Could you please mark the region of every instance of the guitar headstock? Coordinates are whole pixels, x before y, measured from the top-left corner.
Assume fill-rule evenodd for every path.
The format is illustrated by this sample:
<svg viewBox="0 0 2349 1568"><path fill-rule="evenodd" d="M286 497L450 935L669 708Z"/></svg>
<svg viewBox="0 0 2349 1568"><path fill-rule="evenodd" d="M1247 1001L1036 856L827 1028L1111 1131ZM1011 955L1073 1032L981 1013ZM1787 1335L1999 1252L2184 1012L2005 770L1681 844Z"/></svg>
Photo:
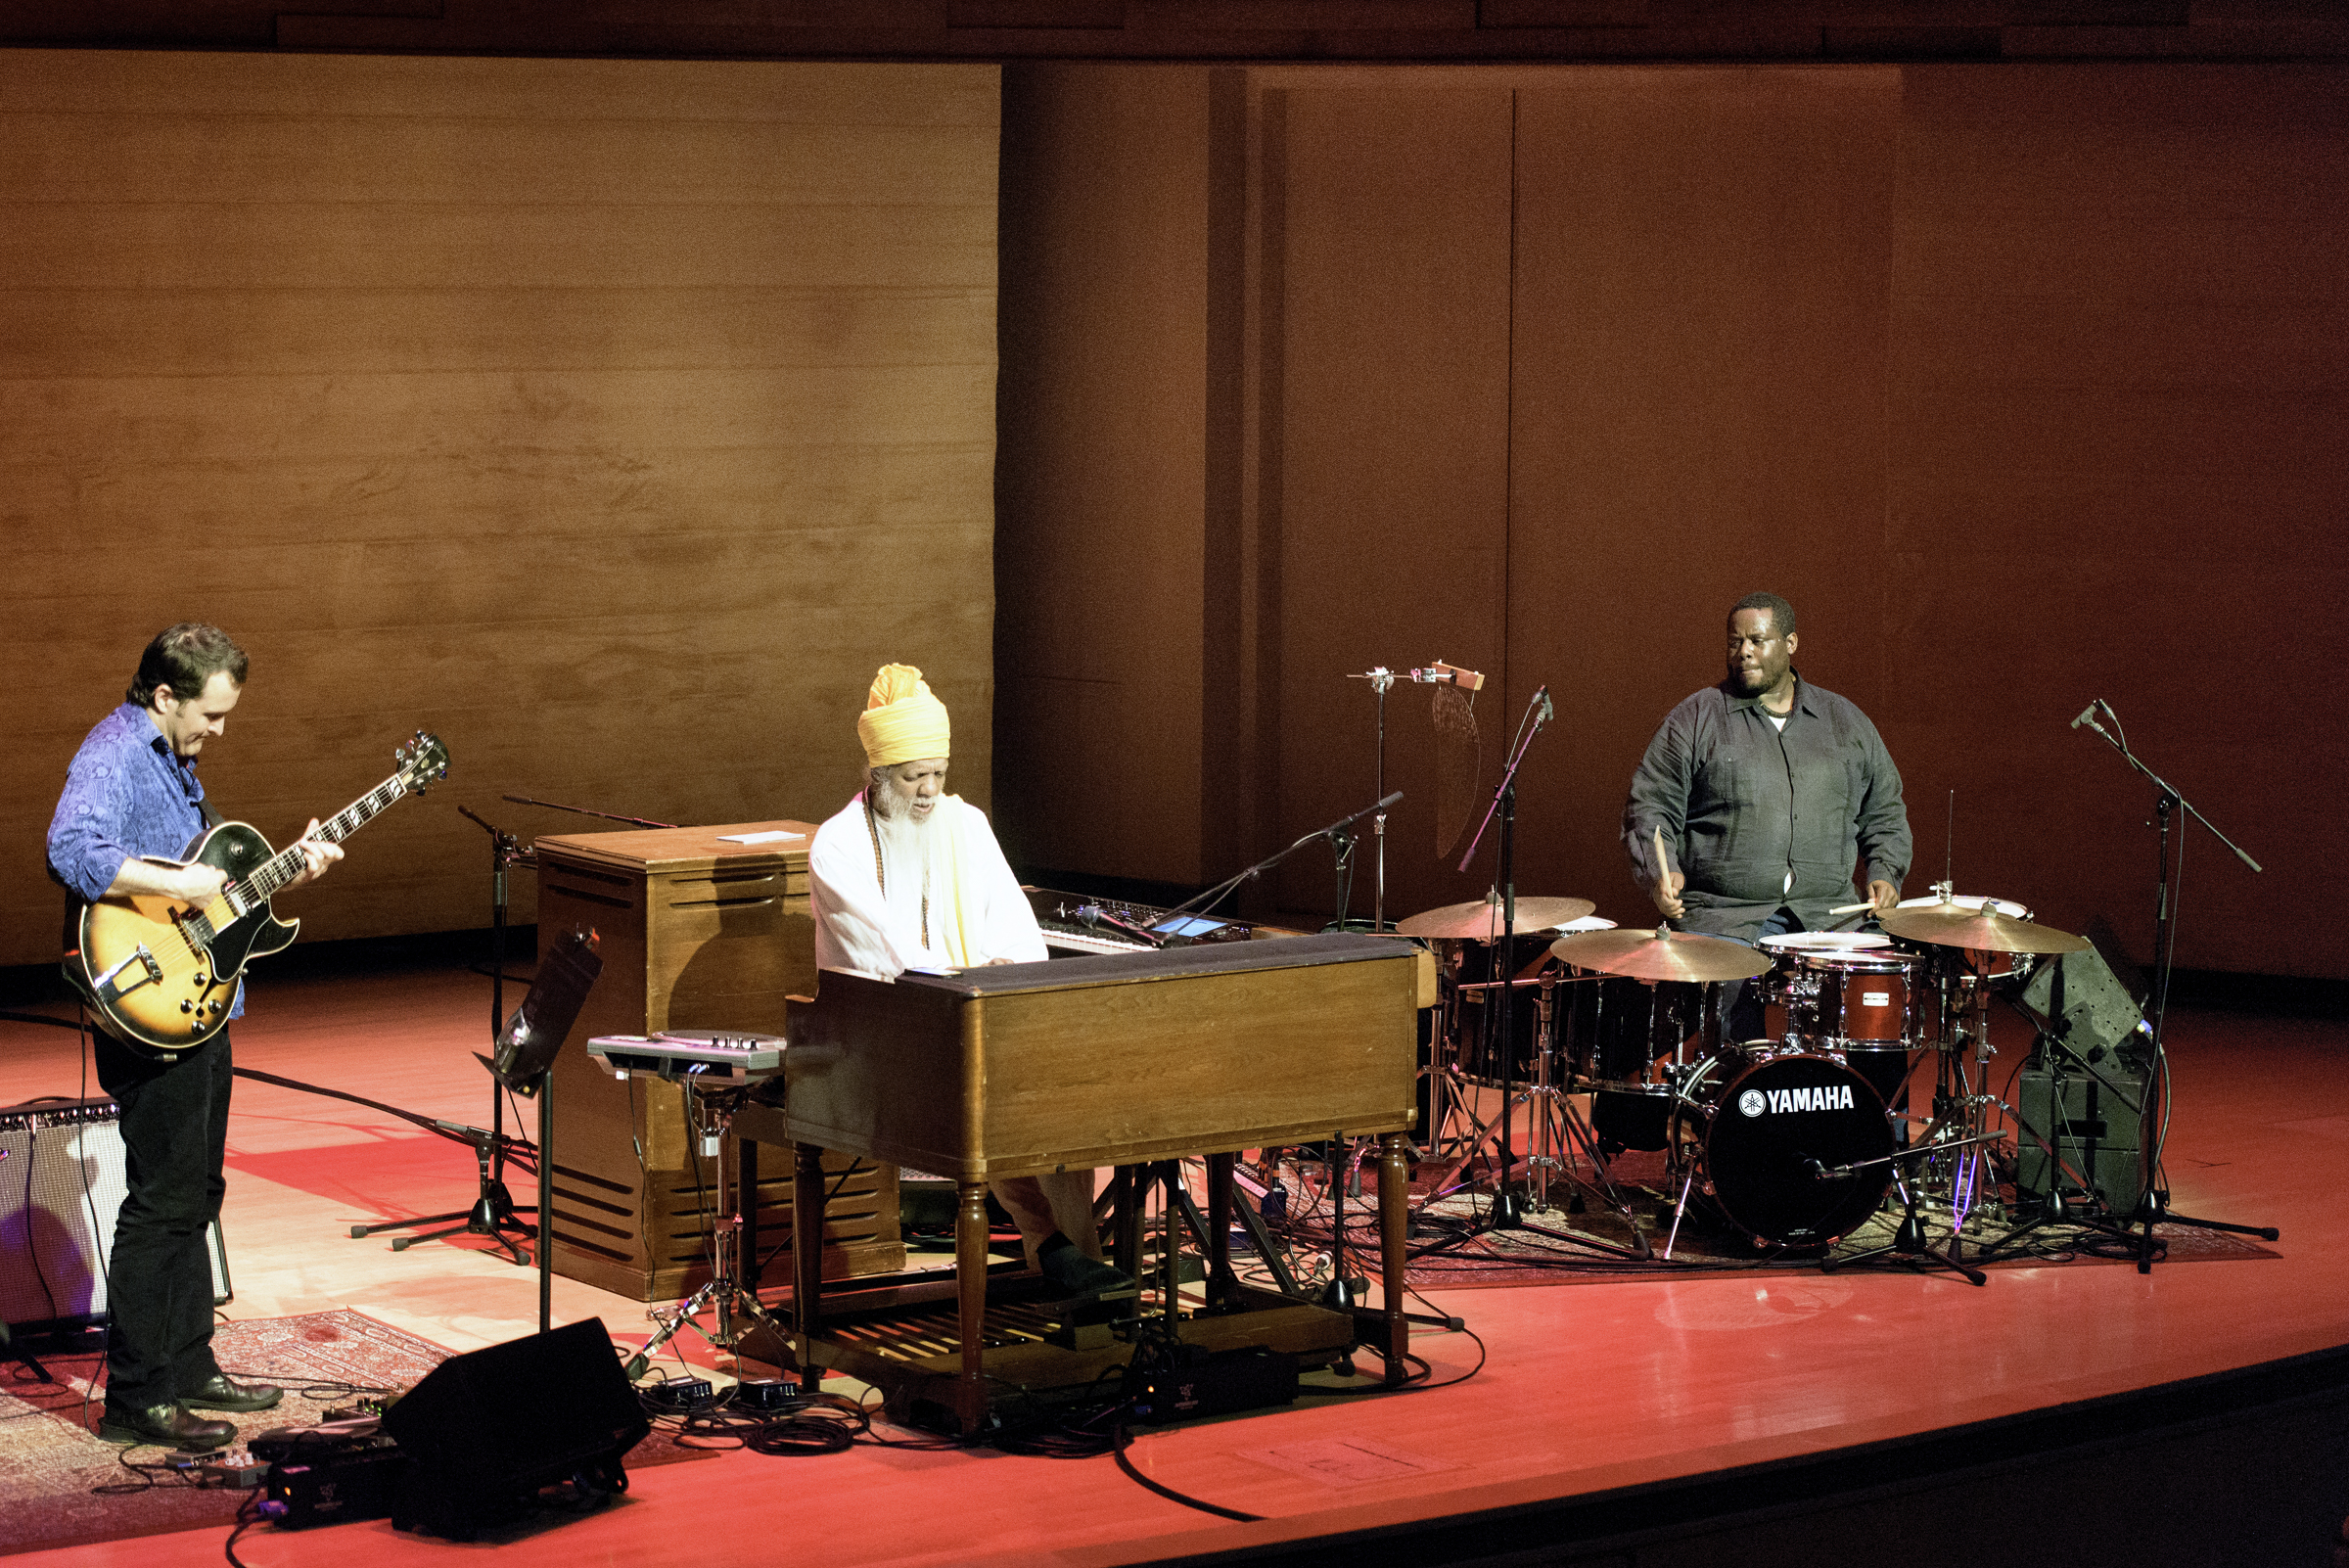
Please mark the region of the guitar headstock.
<svg viewBox="0 0 2349 1568"><path fill-rule="evenodd" d="M448 761L447 750L437 737L420 729L412 742L395 748L394 759L398 768L397 774L408 792L422 797L428 785L445 777Z"/></svg>

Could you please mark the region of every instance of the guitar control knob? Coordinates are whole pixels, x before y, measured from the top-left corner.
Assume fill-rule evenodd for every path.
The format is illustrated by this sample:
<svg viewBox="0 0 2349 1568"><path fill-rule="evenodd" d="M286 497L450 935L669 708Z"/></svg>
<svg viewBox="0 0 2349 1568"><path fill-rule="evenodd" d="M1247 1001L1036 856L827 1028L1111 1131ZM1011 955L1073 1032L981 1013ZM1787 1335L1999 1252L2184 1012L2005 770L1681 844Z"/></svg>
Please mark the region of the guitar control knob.
<svg viewBox="0 0 2349 1568"><path fill-rule="evenodd" d="M180 1010L184 1013L192 1013L194 1010L194 1005L190 1000L183 999L180 1003Z"/></svg>
<svg viewBox="0 0 2349 1568"><path fill-rule="evenodd" d="M200 988L206 987L208 983L207 978L203 973L198 973L193 978L193 984Z"/></svg>

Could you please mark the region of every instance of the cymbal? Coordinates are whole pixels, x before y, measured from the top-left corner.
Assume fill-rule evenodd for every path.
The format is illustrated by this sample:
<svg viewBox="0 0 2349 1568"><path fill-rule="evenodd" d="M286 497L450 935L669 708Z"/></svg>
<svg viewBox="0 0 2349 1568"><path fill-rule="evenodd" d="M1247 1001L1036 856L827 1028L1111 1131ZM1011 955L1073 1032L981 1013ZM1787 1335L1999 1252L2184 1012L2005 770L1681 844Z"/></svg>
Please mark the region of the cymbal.
<svg viewBox="0 0 2349 1568"><path fill-rule="evenodd" d="M2056 954L2087 949L2091 945L2086 938L1993 911L1947 902L1924 907L1899 907L1878 917L1878 924L1887 932L1910 941L1972 950Z"/></svg>
<svg viewBox="0 0 2349 1568"><path fill-rule="evenodd" d="M1552 943L1550 952L1572 966L1653 981L1711 982L1740 979L1763 973L1774 967L1772 956L1739 943L1709 935L1639 928L1573 933Z"/></svg>
<svg viewBox="0 0 2349 1568"><path fill-rule="evenodd" d="M1503 915L1497 903L1480 899L1426 911L1398 922L1395 928L1401 934L1422 938L1467 940L1488 944L1499 940ZM1531 935L1594 913L1595 901L1587 899L1520 897L1515 901L1514 931L1520 935Z"/></svg>

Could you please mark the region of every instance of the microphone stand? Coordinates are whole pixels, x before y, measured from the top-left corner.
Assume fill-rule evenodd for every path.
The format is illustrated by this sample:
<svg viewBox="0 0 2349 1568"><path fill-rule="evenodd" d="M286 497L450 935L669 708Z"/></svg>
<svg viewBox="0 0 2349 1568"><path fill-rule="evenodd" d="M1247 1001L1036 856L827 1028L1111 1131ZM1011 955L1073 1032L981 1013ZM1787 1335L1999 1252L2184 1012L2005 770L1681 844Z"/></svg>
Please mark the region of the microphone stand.
<svg viewBox="0 0 2349 1568"><path fill-rule="evenodd" d="M2176 910L2169 838L2173 811L2179 808L2200 823L2255 874L2264 871L2260 864L2223 833L2196 807L2130 750L2116 713L2098 697L2074 724L2084 722L2109 743L2122 758L2157 791L2156 812L2157 869L2154 928L2155 973L2149 999L2151 1040L2148 1067L2141 1102L2139 1153L2140 1184L2137 1210L2122 1222L2122 1234L2142 1220L2143 1229L2138 1240L2138 1272L2150 1273L2156 1223L2167 1223L2279 1239L2279 1229L2178 1215L2167 1208L2167 1193L2156 1185L2161 1173L2160 1130L2166 1125L2166 1006L2174 959ZM2113 722L2109 731L2094 717L2098 709ZM2184 842L2181 838L2176 870L2182 879Z"/></svg>
<svg viewBox="0 0 2349 1568"><path fill-rule="evenodd" d="M1490 1211L1465 1229L1416 1253L1414 1257L1437 1255L1493 1230L1517 1229L1629 1260L1644 1261L1653 1255L1645 1236L1617 1201L1617 1210L1632 1227L1633 1243L1627 1247L1574 1232L1526 1223L1522 1198L1513 1184L1514 1153L1509 1132L1516 1090L1512 1027L1514 945L1514 782L1533 741L1555 713L1545 685L1533 697L1486 813L1458 865L1463 872L1473 861L1487 830L1497 820L1496 899L1503 919L1493 967L1500 996L1497 1007L1487 1003L1485 1026L1498 1035L1487 1055L1501 1059L1501 1100L1497 1125L1500 1176Z"/></svg>
<svg viewBox="0 0 2349 1568"><path fill-rule="evenodd" d="M1497 841L1497 888L1501 918L1495 973L1507 977L1513 964L1515 895L1513 876L1515 779L1533 741L1554 712L1545 685L1536 695L1521 722L1519 737L1504 767L1486 813L1458 865L1463 873L1473 861L1488 828L1498 818ZM1515 1087L1512 1019L1514 985L1500 988L1497 1009L1488 1009L1489 1018L1496 1012L1498 1042L1495 1048L1502 1064L1499 1139L1499 1182L1484 1229L1522 1227L1523 1208L1513 1182L1514 1159L1509 1128Z"/></svg>
<svg viewBox="0 0 2349 1568"><path fill-rule="evenodd" d="M513 795L506 795L501 798L510 803L537 807L625 823L650 829L673 829L679 825L559 803L553 803Z"/></svg>
<svg viewBox="0 0 2349 1568"><path fill-rule="evenodd" d="M1304 835L1289 846L1172 909L1155 924L1164 924L1183 914L1205 909L1305 846L1322 839L1329 840L1337 858L1342 899L1345 896L1345 873L1354 843L1352 828L1364 817L1383 812L1403 798L1403 791L1396 791L1329 825ZM1347 1163L1341 1135L1335 1156L1329 1162L1334 1208L1333 1228L1333 1281L1323 1292L1322 1303L1340 1310L1353 1309L1353 1290L1345 1268L1344 1167ZM1339 929L1343 930L1344 908L1341 903Z"/></svg>
<svg viewBox="0 0 2349 1568"><path fill-rule="evenodd" d="M1351 845L1351 828L1364 817L1384 810L1401 800L1405 792L1395 791L1367 807L1324 827L1306 834L1289 846L1168 911L1159 924L1180 915L1199 911L1211 906L1243 884L1257 877L1298 850L1317 840L1329 839L1342 857Z"/></svg>
<svg viewBox="0 0 2349 1568"><path fill-rule="evenodd" d="M486 1130L443 1123L434 1123L434 1129L474 1148L479 1169L477 1200L470 1210L350 1227L352 1237L363 1237L387 1231L445 1224L449 1228L392 1239L392 1251L403 1251L416 1244L462 1234L488 1236L519 1267L531 1261L516 1238L535 1238L539 1228L519 1216L538 1212L535 1206L516 1207L504 1178L504 1166L513 1147L530 1147L526 1139L505 1134L502 1123L504 1085L493 1075L491 1127ZM507 945L508 870L516 864L534 865L533 852L522 848L516 839L461 804L459 812L484 829L491 837L492 950L490 976L492 980L492 1041L498 1040L506 1022L502 998Z"/></svg>

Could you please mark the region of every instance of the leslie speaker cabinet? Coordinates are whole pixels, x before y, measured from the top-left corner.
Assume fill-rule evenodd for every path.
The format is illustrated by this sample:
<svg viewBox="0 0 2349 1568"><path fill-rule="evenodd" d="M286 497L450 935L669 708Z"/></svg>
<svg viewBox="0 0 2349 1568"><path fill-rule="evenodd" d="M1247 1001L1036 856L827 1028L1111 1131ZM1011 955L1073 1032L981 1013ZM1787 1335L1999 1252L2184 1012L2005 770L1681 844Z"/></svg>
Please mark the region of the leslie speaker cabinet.
<svg viewBox="0 0 2349 1568"><path fill-rule="evenodd" d="M614 1079L586 1054L588 1038L678 1028L784 1034L786 994L811 994L816 983L806 869L811 824L777 822L542 837L535 844L542 934L587 925L600 933L601 974L553 1065L551 1267L566 1276L647 1302L684 1297L709 1278L716 1171L688 1128L684 1091L666 1081ZM897 1271L904 1268L897 1170L829 1155L822 1269L827 1280ZM744 1145L747 1200L755 1191L758 1270L745 1267L746 1284L785 1286L791 1279L793 1160L786 1147Z"/></svg>

